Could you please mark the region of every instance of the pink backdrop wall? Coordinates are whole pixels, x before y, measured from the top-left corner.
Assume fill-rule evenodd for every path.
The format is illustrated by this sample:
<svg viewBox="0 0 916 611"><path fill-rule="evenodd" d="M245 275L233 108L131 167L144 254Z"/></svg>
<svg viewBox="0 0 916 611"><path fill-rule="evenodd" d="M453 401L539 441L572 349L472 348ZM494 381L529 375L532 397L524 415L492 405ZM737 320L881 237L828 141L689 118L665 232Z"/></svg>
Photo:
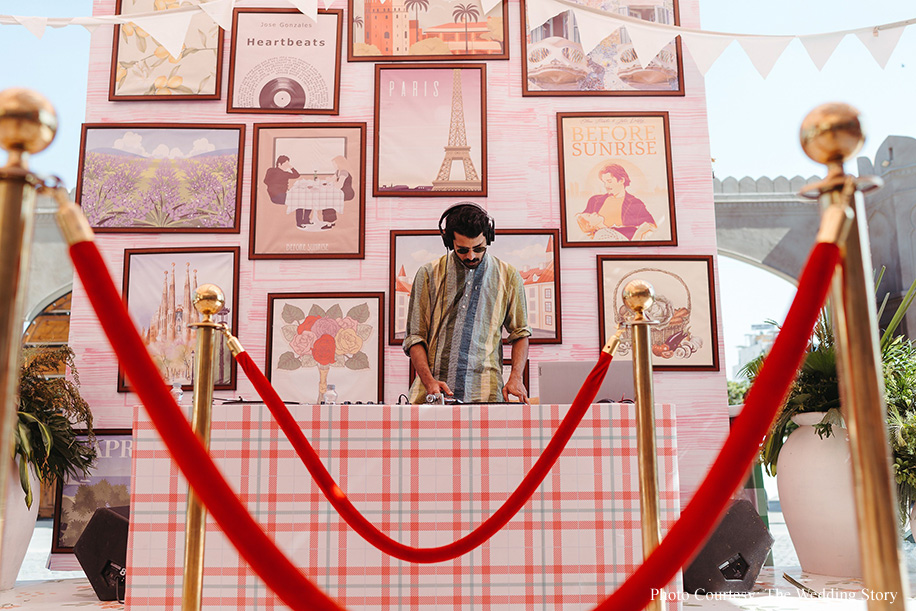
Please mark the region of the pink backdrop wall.
<svg viewBox="0 0 916 611"><path fill-rule="evenodd" d="M598 336L596 254L716 254L712 180L703 79L686 51L684 61L685 97L521 97L519 4L509 0L510 61L487 61L488 197L477 200L489 210L499 228L560 227L556 113L582 111L669 111L679 246L672 247L561 249L563 344L531 346L531 396L538 396L537 363L546 360L594 360L603 341ZM248 260L252 123L348 121L366 122L371 136L373 127L374 63L342 61L340 116L225 114L230 36L225 36L223 99L210 102L108 102L112 33L106 26L92 34L86 122L218 122L246 124L240 234L102 234L97 242L119 286L121 281L124 248L140 247L241 246L239 328L236 333L257 364L265 365L267 292L309 291L388 291L389 231L393 229L433 229L443 209L457 198L371 198L372 137L367 142L366 256L364 260ZM657 372L655 378L657 401L676 405L682 502L689 499L718 450L727 431L725 372ZM130 427L136 395L116 392L117 364L91 310L81 284L74 284L70 342L77 354L84 394L93 407L98 427ZM407 389L408 363L399 346L385 347L385 399L393 403ZM683 0L679 6L682 26L699 27L698 0ZM256 399L255 391L240 372L237 391L217 392L217 396ZM113 14L115 0L96 0L96 15ZM721 326L719 321L719 362L724 363ZM330 8L346 8L346 3L338 0Z"/></svg>

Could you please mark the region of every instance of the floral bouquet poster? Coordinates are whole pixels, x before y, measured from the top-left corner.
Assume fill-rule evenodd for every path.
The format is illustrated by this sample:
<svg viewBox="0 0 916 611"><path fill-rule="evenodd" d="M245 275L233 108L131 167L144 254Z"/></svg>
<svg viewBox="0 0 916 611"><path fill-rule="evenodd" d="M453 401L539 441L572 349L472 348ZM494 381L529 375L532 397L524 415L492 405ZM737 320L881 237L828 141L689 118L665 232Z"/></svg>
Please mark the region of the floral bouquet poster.
<svg viewBox="0 0 916 611"><path fill-rule="evenodd" d="M321 403L328 384L334 385L340 401L381 403L383 396L383 309L384 293L321 293L284 293L268 294L268 365L267 374L278 393L284 400L306 403Z"/></svg>
<svg viewBox="0 0 916 611"><path fill-rule="evenodd" d="M558 113L559 168L562 234L563 246L621 246L676 245L675 208L667 112L652 113Z"/></svg>
<svg viewBox="0 0 916 611"><path fill-rule="evenodd" d="M486 67L482 64L424 65L376 65L376 98L373 196L486 196L486 168L485 97Z"/></svg>
<svg viewBox="0 0 916 611"><path fill-rule="evenodd" d="M244 125L163 124L84 124L82 132L80 171L77 186L77 200L96 232L143 232L238 233L241 196L239 185L244 137Z"/></svg>

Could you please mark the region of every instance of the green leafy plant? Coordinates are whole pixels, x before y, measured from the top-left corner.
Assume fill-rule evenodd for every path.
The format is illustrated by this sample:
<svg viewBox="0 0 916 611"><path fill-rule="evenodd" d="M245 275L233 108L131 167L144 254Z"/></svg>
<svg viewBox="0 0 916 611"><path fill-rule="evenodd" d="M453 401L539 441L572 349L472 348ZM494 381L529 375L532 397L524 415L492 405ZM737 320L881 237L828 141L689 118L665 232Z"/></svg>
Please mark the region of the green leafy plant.
<svg viewBox="0 0 916 611"><path fill-rule="evenodd" d="M747 380L735 381L727 380L728 405L739 405L743 403L746 394L750 387L750 383Z"/></svg>
<svg viewBox="0 0 916 611"><path fill-rule="evenodd" d="M96 457L91 409L79 393L79 379L72 350L66 346L55 348L32 348L24 350L19 379L18 420L14 429L14 451L19 457L19 475L27 506L31 507L33 495L28 475L29 464L35 469L41 481L46 482L69 475L73 477L87 477ZM70 369L70 378L54 376L55 372ZM76 436L87 434L88 439L80 439ZM84 429L79 431L74 425L83 425Z"/></svg>

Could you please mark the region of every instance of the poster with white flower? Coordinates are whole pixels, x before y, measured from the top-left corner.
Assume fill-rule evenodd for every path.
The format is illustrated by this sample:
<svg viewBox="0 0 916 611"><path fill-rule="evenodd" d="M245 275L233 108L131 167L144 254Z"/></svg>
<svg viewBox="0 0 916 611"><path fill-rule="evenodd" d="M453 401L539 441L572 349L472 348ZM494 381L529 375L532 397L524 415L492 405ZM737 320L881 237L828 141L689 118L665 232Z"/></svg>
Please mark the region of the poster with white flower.
<svg viewBox="0 0 916 611"><path fill-rule="evenodd" d="M384 292L343 292L339 293L268 293L268 309L267 376L283 400L320 404L329 384L334 384L339 402L381 402L383 396L383 312Z"/></svg>

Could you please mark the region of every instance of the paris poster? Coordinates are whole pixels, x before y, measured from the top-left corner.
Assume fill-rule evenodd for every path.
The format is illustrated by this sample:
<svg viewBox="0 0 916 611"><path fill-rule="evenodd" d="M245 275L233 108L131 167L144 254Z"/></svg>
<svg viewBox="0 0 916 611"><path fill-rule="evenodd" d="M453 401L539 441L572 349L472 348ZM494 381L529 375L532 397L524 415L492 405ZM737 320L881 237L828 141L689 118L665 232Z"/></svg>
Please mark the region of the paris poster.
<svg viewBox="0 0 916 611"><path fill-rule="evenodd" d="M478 197L487 195L486 108L486 68L484 64L376 65L374 173L373 195L377 197L391 196L446 197Z"/></svg>

